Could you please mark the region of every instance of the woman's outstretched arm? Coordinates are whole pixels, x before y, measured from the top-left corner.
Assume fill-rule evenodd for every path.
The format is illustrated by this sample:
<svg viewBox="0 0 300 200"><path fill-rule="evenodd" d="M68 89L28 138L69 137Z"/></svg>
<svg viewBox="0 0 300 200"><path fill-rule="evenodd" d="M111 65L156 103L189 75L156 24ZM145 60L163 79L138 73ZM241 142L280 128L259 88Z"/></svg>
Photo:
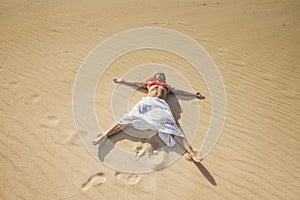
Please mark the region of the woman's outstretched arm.
<svg viewBox="0 0 300 200"><path fill-rule="evenodd" d="M116 83L118 83L123 84L131 86L134 86L138 88L138 89L142 89L143 91L147 93L148 89L147 90L148 83L140 81L128 81L122 78L116 78L112 80Z"/></svg>
<svg viewBox="0 0 300 200"><path fill-rule="evenodd" d="M179 95L190 96L195 97L199 99L205 99L205 95L204 97L200 92L190 92L178 89L171 87L170 86L170 91L177 95Z"/></svg>

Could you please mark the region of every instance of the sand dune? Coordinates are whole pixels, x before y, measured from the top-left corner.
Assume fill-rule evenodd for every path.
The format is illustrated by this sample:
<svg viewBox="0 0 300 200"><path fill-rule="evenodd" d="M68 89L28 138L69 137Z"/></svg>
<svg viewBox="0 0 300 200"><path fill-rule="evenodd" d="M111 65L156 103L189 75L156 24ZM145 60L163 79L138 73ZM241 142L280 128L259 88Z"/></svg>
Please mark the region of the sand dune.
<svg viewBox="0 0 300 200"><path fill-rule="evenodd" d="M299 199L300 171L299 137L300 93L300 59L300 28L299 1L235 1L231 0L213 1L169 1L134 1L102 1L56 0L32 1L0 0L1 41L0 58L1 104L0 159L0 199L179 199ZM90 51L108 37L129 29L149 26L173 29L192 37L207 50L219 69L225 85L227 105L225 125L220 140L208 157L200 164L195 164L182 157L169 167L147 174L130 174L114 170L101 164L88 153L79 139L74 124L72 110L72 99L73 85L80 66ZM151 62L162 63L170 66L186 78L195 91L199 90L207 96L206 100L198 102L200 114L200 125L192 146L199 149L208 127L211 114L211 100L206 84L202 78L186 60L167 52L147 49L129 53L119 58L109 66L99 82L95 98L97 116L102 129L109 128L114 122L111 106L112 91L115 86L111 78L122 76L139 65ZM117 144L121 148L137 147L135 142L128 146L122 141ZM130 101L131 105L143 95L137 92Z"/></svg>

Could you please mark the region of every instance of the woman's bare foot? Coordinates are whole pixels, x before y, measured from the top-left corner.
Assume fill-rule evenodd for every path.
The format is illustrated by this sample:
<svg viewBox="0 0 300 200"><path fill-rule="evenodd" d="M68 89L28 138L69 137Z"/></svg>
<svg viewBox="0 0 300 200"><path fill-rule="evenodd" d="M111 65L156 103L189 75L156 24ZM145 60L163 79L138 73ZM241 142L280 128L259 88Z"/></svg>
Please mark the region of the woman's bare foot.
<svg viewBox="0 0 300 200"><path fill-rule="evenodd" d="M107 138L107 136L106 135L102 135L98 137L92 141L93 146L94 145L97 145L106 140Z"/></svg>
<svg viewBox="0 0 300 200"><path fill-rule="evenodd" d="M197 151L189 151L187 154L187 155L186 159L191 161L199 163L200 162L204 159L202 158L201 157L197 155Z"/></svg>
<svg viewBox="0 0 300 200"><path fill-rule="evenodd" d="M204 159L202 158L201 157L196 155L197 156L193 156L191 157L193 161L198 163L202 161Z"/></svg>

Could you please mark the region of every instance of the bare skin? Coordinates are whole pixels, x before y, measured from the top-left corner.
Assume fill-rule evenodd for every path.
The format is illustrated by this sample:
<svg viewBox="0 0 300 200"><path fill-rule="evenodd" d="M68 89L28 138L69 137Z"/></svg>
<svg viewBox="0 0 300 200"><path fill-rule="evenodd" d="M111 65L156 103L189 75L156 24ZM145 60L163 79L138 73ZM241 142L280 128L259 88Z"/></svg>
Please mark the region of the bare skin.
<svg viewBox="0 0 300 200"><path fill-rule="evenodd" d="M167 92L168 93L166 89L162 86L156 85L152 85L150 88L148 85L148 96L153 97L157 97L162 99L165 100L167 96Z"/></svg>
<svg viewBox="0 0 300 200"><path fill-rule="evenodd" d="M99 144L104 141L110 136L115 134L121 131L128 126L124 124L123 125L121 124L115 124L103 134L99 136L95 139L94 139L92 143L95 145Z"/></svg>
<svg viewBox="0 0 300 200"><path fill-rule="evenodd" d="M152 85L150 88L148 84L141 82L127 82L126 84L134 85L138 87L144 88L147 92L147 95L151 97L157 97L166 100L166 99L168 92L166 88L162 86L158 85ZM128 125L124 124L114 124L111 128L106 131L103 135L101 135L95 139L91 142L95 145L97 145L104 141L109 137L123 130ZM174 138L187 152L191 158L194 162L198 162L202 161L202 158L196 155L195 151L192 148L188 143L186 139L182 137L174 136ZM191 93L179 90L175 90L175 92L184 93L184 95L192 95L200 99L206 98L199 93L201 92ZM125 81L124 80L114 79L114 82L119 83L125 83ZM154 78L157 80L163 80L161 79L165 77L159 77L159 75Z"/></svg>

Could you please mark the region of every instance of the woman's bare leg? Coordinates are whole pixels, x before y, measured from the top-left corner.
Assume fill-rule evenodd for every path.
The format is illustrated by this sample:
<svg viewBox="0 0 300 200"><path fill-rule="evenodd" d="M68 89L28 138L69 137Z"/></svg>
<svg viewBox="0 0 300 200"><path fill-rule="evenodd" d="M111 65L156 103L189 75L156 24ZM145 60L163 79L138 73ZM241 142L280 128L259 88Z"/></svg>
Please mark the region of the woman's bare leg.
<svg viewBox="0 0 300 200"><path fill-rule="evenodd" d="M106 132L95 139L94 139L92 143L95 145L99 144L100 143L110 136L115 134L121 131L125 128L126 128L127 125L125 124L114 124L111 128L106 131Z"/></svg>
<svg viewBox="0 0 300 200"><path fill-rule="evenodd" d="M196 154L192 148L188 143L186 139L182 137L176 136L174 136L174 138L179 144L185 148L187 152L190 156L191 158L194 162L198 162L202 161L202 158L201 157L196 155Z"/></svg>

